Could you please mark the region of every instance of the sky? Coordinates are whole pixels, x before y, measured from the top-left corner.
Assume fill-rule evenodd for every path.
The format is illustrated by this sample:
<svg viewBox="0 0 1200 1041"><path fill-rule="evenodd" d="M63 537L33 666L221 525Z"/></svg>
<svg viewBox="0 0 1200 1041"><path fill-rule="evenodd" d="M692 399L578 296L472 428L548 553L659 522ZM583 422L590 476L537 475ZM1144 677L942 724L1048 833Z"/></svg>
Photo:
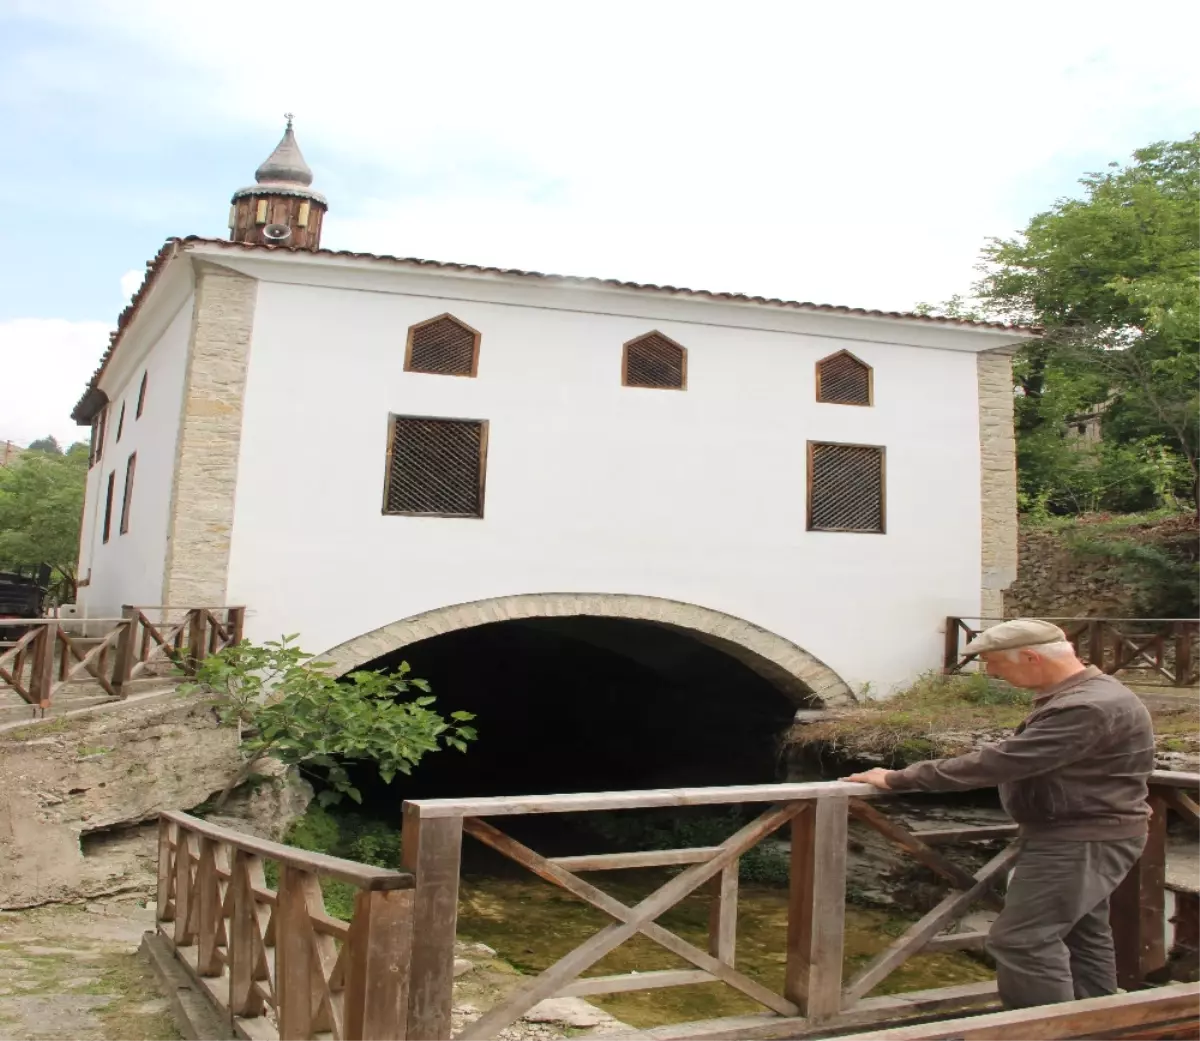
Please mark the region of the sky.
<svg viewBox="0 0 1200 1041"><path fill-rule="evenodd" d="M82 435L69 418L142 271L168 236L193 234L225 237L229 198L276 145L288 110L317 188L330 200L322 244L326 247L902 310L969 291L980 249L989 236L1010 236L1059 198L1078 193L1078 178L1157 140L1182 138L1200 128L1199 4L1170 0L979 4L921 2L834 4L749 0L718 6L662 0L602 3L213 0L0 0L0 438L25 443L49 432L66 443Z"/></svg>

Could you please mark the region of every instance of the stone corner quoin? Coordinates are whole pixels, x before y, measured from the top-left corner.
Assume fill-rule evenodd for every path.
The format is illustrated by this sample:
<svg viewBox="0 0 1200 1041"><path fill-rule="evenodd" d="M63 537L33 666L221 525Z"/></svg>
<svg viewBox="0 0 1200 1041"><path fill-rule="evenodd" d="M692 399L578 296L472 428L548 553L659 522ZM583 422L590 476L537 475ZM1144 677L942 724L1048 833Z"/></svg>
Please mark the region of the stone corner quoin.
<svg viewBox="0 0 1200 1041"><path fill-rule="evenodd" d="M218 266L197 261L196 282L174 482L170 503L166 568L164 572L163 604L218 604L225 603L244 398L258 284L254 278Z"/></svg>
<svg viewBox="0 0 1200 1041"><path fill-rule="evenodd" d="M981 484L981 614L985 618L1003 619L1005 613L1004 592L1016 579L1018 558L1017 544L1018 519L1012 366L1013 346L980 353L977 357Z"/></svg>

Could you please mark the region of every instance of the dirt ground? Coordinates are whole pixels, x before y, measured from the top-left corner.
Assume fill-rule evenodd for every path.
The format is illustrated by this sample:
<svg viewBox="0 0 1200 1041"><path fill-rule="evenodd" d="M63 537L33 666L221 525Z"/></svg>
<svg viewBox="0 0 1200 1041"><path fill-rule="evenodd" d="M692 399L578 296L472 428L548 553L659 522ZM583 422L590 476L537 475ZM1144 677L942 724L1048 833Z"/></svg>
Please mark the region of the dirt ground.
<svg viewBox="0 0 1200 1041"><path fill-rule="evenodd" d="M149 966L137 952L143 932L152 927L153 911L134 898L77 906L56 906L0 914L0 1041L171 1041L181 1037Z"/></svg>

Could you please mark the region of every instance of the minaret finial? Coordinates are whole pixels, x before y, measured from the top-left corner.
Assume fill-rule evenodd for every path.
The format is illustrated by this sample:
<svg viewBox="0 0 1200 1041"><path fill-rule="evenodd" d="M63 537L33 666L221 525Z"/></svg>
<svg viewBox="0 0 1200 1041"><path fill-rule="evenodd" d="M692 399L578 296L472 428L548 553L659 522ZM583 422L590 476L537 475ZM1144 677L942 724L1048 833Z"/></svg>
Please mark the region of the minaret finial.
<svg viewBox="0 0 1200 1041"><path fill-rule="evenodd" d="M286 129L290 130L292 129L294 116L291 112L284 113L286 121Z"/></svg>

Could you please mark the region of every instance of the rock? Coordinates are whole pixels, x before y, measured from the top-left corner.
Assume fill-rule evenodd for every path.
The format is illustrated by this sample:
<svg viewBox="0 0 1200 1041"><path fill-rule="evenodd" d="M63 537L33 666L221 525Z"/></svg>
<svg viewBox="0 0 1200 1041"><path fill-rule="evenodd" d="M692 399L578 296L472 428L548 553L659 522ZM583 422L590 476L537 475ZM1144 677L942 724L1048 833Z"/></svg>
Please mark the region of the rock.
<svg viewBox="0 0 1200 1041"><path fill-rule="evenodd" d="M0 735L0 861L6 868L0 876L0 904L10 909L83 898L152 883L153 847L148 862L139 854L124 857L115 865L97 852L107 852L105 833L152 820L161 809L194 807L222 788L241 766L235 731L219 726L201 697L172 695L132 702L105 713L48 720ZM79 748L105 747L109 753L79 762ZM53 743L42 738L48 726L55 727Z"/></svg>
<svg viewBox="0 0 1200 1041"><path fill-rule="evenodd" d="M521 1018L532 1023L553 1023L575 1028L597 1027L609 1023L613 1018L609 1014L579 998L572 997L546 999L534 1006Z"/></svg>
<svg viewBox="0 0 1200 1041"><path fill-rule="evenodd" d="M473 970L475 967L474 963L467 959L463 958L455 958L453 965L453 973L456 978L461 976Z"/></svg>
<svg viewBox="0 0 1200 1041"><path fill-rule="evenodd" d="M456 954L463 955L474 955L485 958L496 958L497 952L486 944L475 942L457 942L455 946Z"/></svg>
<svg viewBox="0 0 1200 1041"><path fill-rule="evenodd" d="M248 782L231 795L221 811L223 821L240 820L245 826L239 829L274 841L281 841L292 823L304 814L314 796L314 791L295 768L290 768L276 760L267 758L256 764L254 774Z"/></svg>

